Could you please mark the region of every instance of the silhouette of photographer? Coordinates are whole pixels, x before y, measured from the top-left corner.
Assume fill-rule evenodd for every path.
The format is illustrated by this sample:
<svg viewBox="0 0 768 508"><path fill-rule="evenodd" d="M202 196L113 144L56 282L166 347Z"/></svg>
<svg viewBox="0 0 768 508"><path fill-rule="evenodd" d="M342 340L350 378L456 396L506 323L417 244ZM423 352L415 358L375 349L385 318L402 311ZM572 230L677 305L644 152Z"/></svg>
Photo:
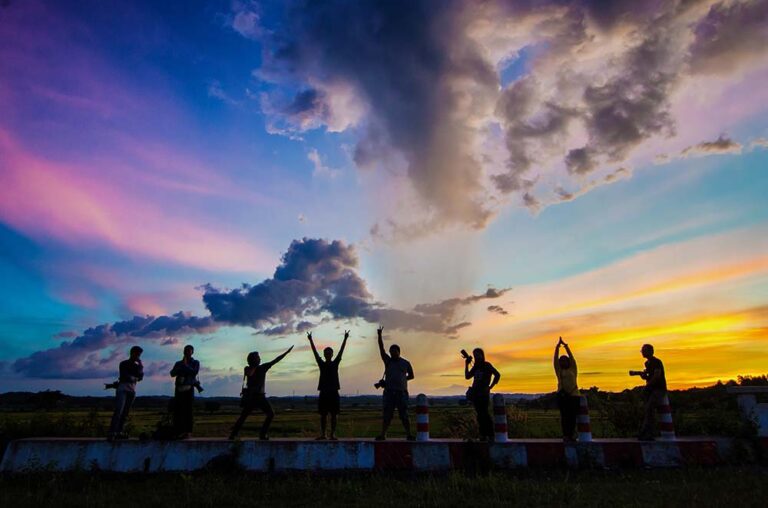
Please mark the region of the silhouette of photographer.
<svg viewBox="0 0 768 508"><path fill-rule="evenodd" d="M480 441L494 441L494 426L489 411L490 391L500 380L500 374L491 363L486 361L484 351L480 348L475 348L471 357L463 349L461 353L465 360L465 380L473 379L472 385L467 391L467 399L472 403L476 413L480 434ZM470 365L474 360L474 364L470 370Z"/></svg>
<svg viewBox="0 0 768 508"><path fill-rule="evenodd" d="M136 397L136 386L139 381L143 380L143 367L140 357L143 351L142 347L136 346L132 346L129 353L129 358L123 361L119 365L119 377L117 382L105 385L105 389L116 388L115 407L111 421L107 439L110 441L117 439L126 439L127 435L123 431L125 423L133 403Z"/></svg>
<svg viewBox="0 0 768 508"><path fill-rule="evenodd" d="M191 437L193 428L193 416L194 390L203 391L197 378L200 368L200 362L193 358L194 350L193 345L186 345L183 350L183 359L176 362L170 372L170 376L175 378L175 389L173 405L173 423L176 435L179 439L185 439Z"/></svg>

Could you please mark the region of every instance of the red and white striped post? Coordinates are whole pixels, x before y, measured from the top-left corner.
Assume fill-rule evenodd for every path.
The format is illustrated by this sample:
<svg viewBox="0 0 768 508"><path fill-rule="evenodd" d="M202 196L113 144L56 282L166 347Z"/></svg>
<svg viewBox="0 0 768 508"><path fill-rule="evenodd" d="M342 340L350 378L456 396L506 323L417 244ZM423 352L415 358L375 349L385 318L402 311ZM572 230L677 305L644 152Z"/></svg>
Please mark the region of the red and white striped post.
<svg viewBox="0 0 768 508"><path fill-rule="evenodd" d="M659 421L660 437L663 440L675 440L676 438L673 423L671 406L667 395L665 394L657 407L658 421Z"/></svg>
<svg viewBox="0 0 768 508"><path fill-rule="evenodd" d="M417 433L416 437L417 441L429 441L429 409L427 396L424 394L419 394L417 397L416 417Z"/></svg>
<svg viewBox="0 0 768 508"><path fill-rule="evenodd" d="M494 438L495 442L508 442L508 435L507 418L504 398L502 394L493 394L493 404L494 424L495 436Z"/></svg>
<svg viewBox="0 0 768 508"><path fill-rule="evenodd" d="M588 442L592 441L592 437L589 413L588 405L586 396L581 395L580 398L579 412L577 418L578 441Z"/></svg>

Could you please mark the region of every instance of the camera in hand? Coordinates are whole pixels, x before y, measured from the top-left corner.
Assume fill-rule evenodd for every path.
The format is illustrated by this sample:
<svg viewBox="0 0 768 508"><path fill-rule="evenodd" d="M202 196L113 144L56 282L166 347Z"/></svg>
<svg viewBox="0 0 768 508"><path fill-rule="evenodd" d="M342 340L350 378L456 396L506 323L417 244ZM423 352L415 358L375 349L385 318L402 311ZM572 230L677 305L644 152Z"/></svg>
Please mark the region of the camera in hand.
<svg viewBox="0 0 768 508"><path fill-rule="evenodd" d="M472 360L472 357L465 351L467 350L462 349L460 352L462 357L466 360Z"/></svg>
<svg viewBox="0 0 768 508"><path fill-rule="evenodd" d="M630 376L642 376L644 371L640 371L630 370L629 373Z"/></svg>
<svg viewBox="0 0 768 508"><path fill-rule="evenodd" d="M374 384L374 386L375 388L380 389L386 389L386 382L383 378Z"/></svg>
<svg viewBox="0 0 768 508"><path fill-rule="evenodd" d="M119 381L115 381L111 383L106 383L104 384L104 388L105 390L112 389L117 389L119 384Z"/></svg>

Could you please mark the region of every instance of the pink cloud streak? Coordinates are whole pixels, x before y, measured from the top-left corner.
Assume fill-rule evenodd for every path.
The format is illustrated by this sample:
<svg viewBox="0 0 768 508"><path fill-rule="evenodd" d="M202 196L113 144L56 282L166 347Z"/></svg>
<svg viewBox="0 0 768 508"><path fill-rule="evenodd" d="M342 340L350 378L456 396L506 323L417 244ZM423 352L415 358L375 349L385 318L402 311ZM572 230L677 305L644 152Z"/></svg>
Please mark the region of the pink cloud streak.
<svg viewBox="0 0 768 508"><path fill-rule="evenodd" d="M186 212L169 205L152 202L145 197L129 193L119 188L119 184L86 177L84 173L96 174L95 168L81 168L45 159L28 152L5 130L0 129L0 218L9 225L36 238L52 238L67 244L87 243L96 246L106 246L127 254L211 270L266 271L271 267L272 257L250 242L222 232L214 225L204 225Z"/></svg>

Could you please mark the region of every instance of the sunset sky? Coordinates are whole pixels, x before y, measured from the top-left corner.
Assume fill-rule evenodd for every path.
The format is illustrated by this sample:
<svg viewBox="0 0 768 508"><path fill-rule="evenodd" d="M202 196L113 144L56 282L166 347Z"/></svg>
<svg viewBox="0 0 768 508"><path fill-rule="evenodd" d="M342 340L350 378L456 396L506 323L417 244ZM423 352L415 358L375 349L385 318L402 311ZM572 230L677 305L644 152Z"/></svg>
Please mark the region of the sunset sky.
<svg viewBox="0 0 768 508"><path fill-rule="evenodd" d="M411 393L460 394L466 389L459 350L482 346L501 374L502 391L536 393L555 390L551 354L560 334L571 345L580 367L580 386L619 390L638 384L626 371L642 368L640 345L651 342L665 364L670 387L683 388L768 370L768 1L475 1L238 1L138 2L1 0L0 10L0 391L58 389L73 394L100 394L133 343L143 346L146 372L139 394L172 394L170 366L186 343L195 345L206 395L238 395L245 354L256 349L268 360L291 345L297 348L267 376L270 395L314 394L318 374L304 334L312 329L319 346L339 346L344 329L352 331L341 372L342 393L372 393L383 368L376 352L375 328L382 323L388 344L398 343L415 368Z"/></svg>

